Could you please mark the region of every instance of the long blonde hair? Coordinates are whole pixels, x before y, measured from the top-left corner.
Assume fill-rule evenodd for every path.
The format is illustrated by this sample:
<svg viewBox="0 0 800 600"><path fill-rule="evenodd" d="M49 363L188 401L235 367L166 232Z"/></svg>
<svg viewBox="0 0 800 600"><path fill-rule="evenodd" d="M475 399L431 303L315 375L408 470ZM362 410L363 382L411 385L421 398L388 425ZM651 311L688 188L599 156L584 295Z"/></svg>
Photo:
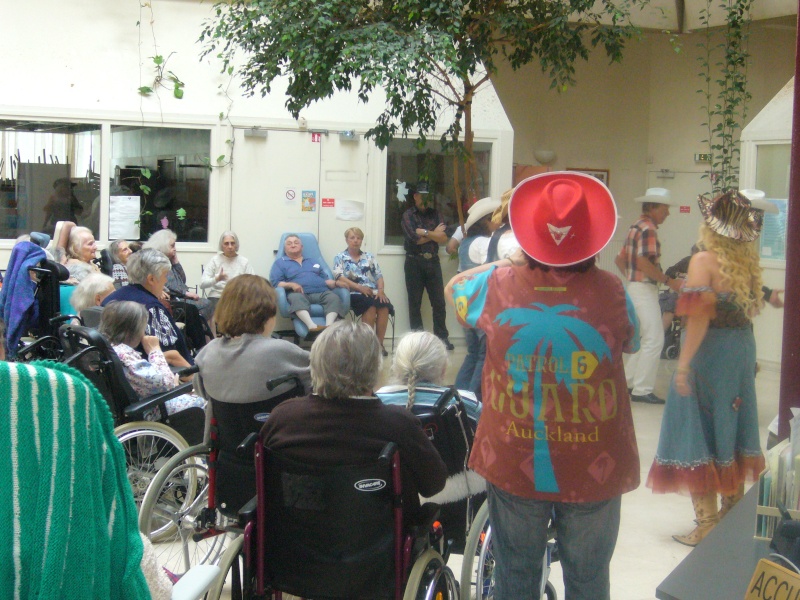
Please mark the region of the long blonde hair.
<svg viewBox="0 0 800 600"><path fill-rule="evenodd" d="M755 242L742 242L720 235L703 224L700 228L700 238L699 242L704 249L715 253L718 259L723 283L734 293L733 302L751 318L756 315L763 303L762 278L762 270L759 263L759 256Z"/></svg>

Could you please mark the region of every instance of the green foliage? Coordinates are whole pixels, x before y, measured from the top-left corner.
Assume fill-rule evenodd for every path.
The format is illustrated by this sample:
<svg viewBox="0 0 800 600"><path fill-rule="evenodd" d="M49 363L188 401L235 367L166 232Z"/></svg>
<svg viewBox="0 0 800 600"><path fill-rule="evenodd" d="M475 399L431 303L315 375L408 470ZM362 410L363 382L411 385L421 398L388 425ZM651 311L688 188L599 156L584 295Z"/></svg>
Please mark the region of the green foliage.
<svg viewBox="0 0 800 600"><path fill-rule="evenodd" d="M378 88L386 93L386 108L366 134L382 149L396 136L414 136L424 141L437 127L437 119L448 110L452 120L441 141L470 155L460 144L461 120L470 110L473 95L497 69L497 61L504 57L515 70L535 60L552 81L552 87L561 90L574 83L575 61L588 58L590 47L602 46L611 61L620 61L625 42L638 33L628 20L628 5L642 4L647 0L627 0L618 4L610 0L517 0L512 2L504 0L228 0L215 5L215 17L206 22L200 37L206 55L214 52L222 61L223 71L236 70L249 94L268 95L276 78L286 76L288 81L286 106L293 116L314 102L331 96L336 91L355 91L363 102Z"/></svg>
<svg viewBox="0 0 800 600"><path fill-rule="evenodd" d="M185 85L175 73L171 71L165 71L167 61L172 54L170 54L166 59L161 55L150 57L156 73L153 82L150 86L142 86L138 88L139 95L148 96L156 92L159 87L167 89L172 89L173 96L178 99L182 99L184 95L184 89Z"/></svg>
<svg viewBox="0 0 800 600"><path fill-rule="evenodd" d="M750 13L753 0L724 0L716 7L725 13L726 24L722 31L722 42L715 44L712 40L712 32L710 26L711 0L707 0L707 5L701 12L701 22L706 30L705 41L699 45L703 52L699 58L703 87L696 91L704 97L703 109L708 119L702 125L707 128L707 139L702 141L708 144L712 158L710 178L713 196L737 187L739 183L740 149L739 136L746 117L747 105L752 96L747 90L748 41L751 18Z"/></svg>

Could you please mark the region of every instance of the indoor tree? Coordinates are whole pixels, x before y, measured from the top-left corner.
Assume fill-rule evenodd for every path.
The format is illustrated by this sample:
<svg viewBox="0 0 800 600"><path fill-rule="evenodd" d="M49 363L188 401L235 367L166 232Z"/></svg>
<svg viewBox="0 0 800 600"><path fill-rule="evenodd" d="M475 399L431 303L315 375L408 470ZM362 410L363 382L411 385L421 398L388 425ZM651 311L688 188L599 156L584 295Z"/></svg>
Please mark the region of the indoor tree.
<svg viewBox="0 0 800 600"><path fill-rule="evenodd" d="M337 92L354 90L364 102L376 88L384 91L387 105L367 134L383 150L395 136L416 137L422 143L437 130L439 121L445 122L441 148L465 164L467 197L474 197L474 169L471 111L474 96L496 71L498 60L506 60L514 70L536 60L551 80L551 87L562 91L574 82L575 61L588 58L590 48L601 46L611 61L620 61L625 42L639 32L629 21L629 9L648 0L420 0L226 0L215 5L215 16L205 23L199 40L204 44L203 55L216 54L222 61L224 70L240 75L246 93L267 95L277 77L287 77L286 107L296 119L302 109ZM454 169L454 190L461 222L463 218L458 168Z"/></svg>

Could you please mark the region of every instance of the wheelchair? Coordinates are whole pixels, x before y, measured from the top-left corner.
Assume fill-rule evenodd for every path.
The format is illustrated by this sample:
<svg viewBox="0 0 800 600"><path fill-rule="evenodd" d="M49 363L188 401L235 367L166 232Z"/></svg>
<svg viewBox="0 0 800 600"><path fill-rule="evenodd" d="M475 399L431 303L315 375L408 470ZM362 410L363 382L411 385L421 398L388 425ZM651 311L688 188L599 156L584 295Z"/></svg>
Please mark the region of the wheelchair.
<svg viewBox="0 0 800 600"><path fill-rule="evenodd" d="M58 337L59 325L73 317L61 314L60 303L60 282L68 279L69 273L63 266L45 258L33 265L27 267L27 277L21 276L17 278L18 284L24 286L25 290L17 288L10 292L6 301L14 302L13 297L19 294L33 294L33 303L21 318L20 329L24 336L14 348L9 347L9 356L18 362L29 362L33 360L62 360L65 354ZM13 340L8 340L13 346Z"/></svg>
<svg viewBox="0 0 800 600"><path fill-rule="evenodd" d="M122 444L125 451L129 479L137 506L141 505L145 492L158 471L172 456L189 447L189 443L199 443L202 439L205 420L204 410L197 408L192 408L167 416L164 405L166 401L191 391L191 383L181 385L167 392L140 399L127 381L122 364L112 347L97 330L77 325L62 325L59 330L59 336L67 358L64 362L81 372L99 391L106 401L114 420L115 434ZM156 407L160 412L160 419L156 421L143 420L144 413ZM185 370L182 374L189 374L193 368Z"/></svg>
<svg viewBox="0 0 800 600"><path fill-rule="evenodd" d="M236 404L209 398L206 413L206 430L203 443L181 451L167 461L152 481L143 498L139 516L139 530L150 539L160 564L176 575L181 575L197 564L216 564L228 544L243 532L237 523L237 511L255 494L256 478L251 451L242 456L238 450L239 442L260 429L265 419L279 402L304 394L303 384L296 376L290 375L269 381L265 385L271 397L261 402Z"/></svg>
<svg viewBox="0 0 800 600"><path fill-rule="evenodd" d="M468 469L467 465L480 413L480 405L474 397L468 394L464 396L454 387L444 387L424 384L416 387L416 399L411 411L420 419L423 429L446 464L448 471L448 481L444 490L428 500L440 505L440 520L448 537L447 542L452 552L459 553L463 551L466 539L466 533L478 509L486 499L484 479ZM408 391L404 385L395 389L391 387L383 388L376 393L384 404L407 405Z"/></svg>
<svg viewBox="0 0 800 600"><path fill-rule="evenodd" d="M390 442L375 459L358 465L321 467L296 461L266 448L260 440L256 445L257 496L238 513L244 532L225 552L220 562L221 575L209 591L209 598L218 599L228 574L231 580L231 596L234 600L280 598L286 593L305 598L422 600L432 598L454 600L458 597L458 585L452 572L446 565L444 537L434 505L422 505L423 516L414 526L404 522L400 457L396 444Z"/></svg>
<svg viewBox="0 0 800 600"><path fill-rule="evenodd" d="M484 503L479 509L471 526L464 550L460 580L460 600L491 600L494 596L494 572L495 560L492 548L492 529L489 520L489 508L488 503ZM552 563L558 560L555 530L551 520L551 525L548 530L548 541L543 560L543 566L540 591L540 599L545 600L557 600L557 593L553 585L548 581Z"/></svg>

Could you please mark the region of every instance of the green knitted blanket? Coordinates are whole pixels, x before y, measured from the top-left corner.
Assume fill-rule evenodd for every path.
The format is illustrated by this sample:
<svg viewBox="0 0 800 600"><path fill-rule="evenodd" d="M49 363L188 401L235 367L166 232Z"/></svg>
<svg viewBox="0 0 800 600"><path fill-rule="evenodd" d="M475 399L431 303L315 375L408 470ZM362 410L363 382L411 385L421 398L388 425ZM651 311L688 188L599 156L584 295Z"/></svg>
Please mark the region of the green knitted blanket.
<svg viewBox="0 0 800 600"><path fill-rule="evenodd" d="M150 595L140 567L142 544L138 534L136 509L127 476L123 449L114 435L112 418L104 400L93 386L78 372L57 363L0 363L0 522L6 531L0 551L0 598L19 599L149 599Z"/></svg>

